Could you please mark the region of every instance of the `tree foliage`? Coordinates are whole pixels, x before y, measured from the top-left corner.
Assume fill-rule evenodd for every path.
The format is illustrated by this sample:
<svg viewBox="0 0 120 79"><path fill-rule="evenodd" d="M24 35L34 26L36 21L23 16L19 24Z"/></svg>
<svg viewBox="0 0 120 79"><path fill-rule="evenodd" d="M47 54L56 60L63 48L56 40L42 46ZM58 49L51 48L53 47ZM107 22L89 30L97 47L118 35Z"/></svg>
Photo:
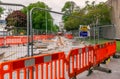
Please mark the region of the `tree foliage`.
<svg viewBox="0 0 120 79"><path fill-rule="evenodd" d="M111 7L106 4L107 3L101 2L99 4L95 4L94 0L90 5L89 1L85 4L87 5L83 8L86 12L85 17L89 19L90 19L88 23L90 24L91 23L94 21L96 23L102 25L107 24L111 24Z"/></svg>
<svg viewBox="0 0 120 79"><path fill-rule="evenodd" d="M68 15L73 13L74 10L76 6L75 2L71 1L67 1L63 7L61 11ZM62 18L64 21L68 21L67 20L69 16L67 16L63 15Z"/></svg>
<svg viewBox="0 0 120 79"><path fill-rule="evenodd" d="M57 32L59 28L59 26L55 24L52 28L53 33L54 32Z"/></svg>
<svg viewBox="0 0 120 79"><path fill-rule="evenodd" d="M76 5L75 2L71 1L67 1L62 9L62 12L66 12L67 9L69 9L72 13Z"/></svg>
<svg viewBox="0 0 120 79"><path fill-rule="evenodd" d="M4 9L3 7L0 7L0 18L2 13L3 13ZM0 2L1 4L1 0Z"/></svg>
<svg viewBox="0 0 120 79"><path fill-rule="evenodd" d="M6 21L8 27L12 26L17 27L25 27L26 29L27 26L26 15L20 11L18 10L16 11L14 11L7 16Z"/></svg>
<svg viewBox="0 0 120 79"><path fill-rule="evenodd" d="M75 18L68 16L67 17L67 20L63 18L64 24L65 26L63 27L67 30L71 30L78 29L79 27L79 25L85 25L94 24L92 23L101 25L110 24L111 24L111 7L109 7L106 3L102 2L98 4L97 3L96 5L94 0L91 4L89 1L84 2L86 3L86 6L82 8L79 7L79 9L75 11L74 10L71 14L72 16L76 16L80 18L77 18L73 17ZM65 14L64 8L68 5L66 4L65 4L62 10L62 12L63 10ZM67 16L64 15L62 16L65 17Z"/></svg>
<svg viewBox="0 0 120 79"><path fill-rule="evenodd" d="M54 25L52 25L52 21L53 22L51 14L49 12L37 10L34 10L33 14L32 15L33 28L36 29L40 30L38 29L42 30L40 29L45 30L46 28L46 20L47 22L47 29L50 30L52 30L50 29L54 27ZM27 8L29 11L34 7L43 8L50 9L45 3L41 2L36 2L38 3L33 3L28 6ZM24 9L26 8L22 9L22 12L27 13L26 9ZM47 16L47 20L46 18Z"/></svg>
<svg viewBox="0 0 120 79"><path fill-rule="evenodd" d="M2 14L4 9L1 7L0 8L0 16Z"/></svg>

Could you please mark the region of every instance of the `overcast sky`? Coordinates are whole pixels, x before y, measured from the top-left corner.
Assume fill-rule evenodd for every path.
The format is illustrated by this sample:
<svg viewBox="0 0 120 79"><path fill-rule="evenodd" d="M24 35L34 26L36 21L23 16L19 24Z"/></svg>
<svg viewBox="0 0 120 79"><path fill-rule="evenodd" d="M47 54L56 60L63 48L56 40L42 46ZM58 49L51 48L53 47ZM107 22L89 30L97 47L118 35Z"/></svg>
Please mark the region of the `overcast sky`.
<svg viewBox="0 0 120 79"><path fill-rule="evenodd" d="M85 1L87 1L87 0L1 0L2 2L6 2L6 3L17 3L17 4L23 4L23 5L26 5L26 6L29 5L30 3L34 3L39 1L45 2L50 8L52 8L52 10L54 10L54 11L59 11L60 12L62 7L63 7L66 1L74 1L78 6L83 7L85 5ZM107 0L89 0L91 3L92 1L96 1L96 3L108 1ZM60 20L60 16L56 16L54 17L54 20L55 18L58 19L58 22ZM56 17L59 17L59 18L56 18ZM57 21L57 20L56 21Z"/></svg>
<svg viewBox="0 0 120 79"><path fill-rule="evenodd" d="M66 1L73 1L78 5L82 7L83 6L84 6L85 1L88 1L86 0L0 0L3 2L13 3L14 2L15 3L27 5L31 3L36 3L34 2L40 1L45 2L48 6L52 8L52 10L59 11L61 11L61 9ZM96 1L97 3L100 2L104 1L104 2L108 0L88 0L91 1Z"/></svg>

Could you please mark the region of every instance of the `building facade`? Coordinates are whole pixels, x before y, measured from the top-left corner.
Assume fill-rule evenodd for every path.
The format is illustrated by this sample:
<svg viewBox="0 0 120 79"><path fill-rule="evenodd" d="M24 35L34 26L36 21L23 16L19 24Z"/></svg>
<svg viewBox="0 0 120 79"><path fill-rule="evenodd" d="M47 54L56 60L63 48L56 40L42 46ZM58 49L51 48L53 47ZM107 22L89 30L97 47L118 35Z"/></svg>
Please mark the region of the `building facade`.
<svg viewBox="0 0 120 79"><path fill-rule="evenodd" d="M112 23L114 24L115 30L115 32L114 30L115 34L114 39L120 39L120 0L108 0L107 3L109 5L112 7Z"/></svg>

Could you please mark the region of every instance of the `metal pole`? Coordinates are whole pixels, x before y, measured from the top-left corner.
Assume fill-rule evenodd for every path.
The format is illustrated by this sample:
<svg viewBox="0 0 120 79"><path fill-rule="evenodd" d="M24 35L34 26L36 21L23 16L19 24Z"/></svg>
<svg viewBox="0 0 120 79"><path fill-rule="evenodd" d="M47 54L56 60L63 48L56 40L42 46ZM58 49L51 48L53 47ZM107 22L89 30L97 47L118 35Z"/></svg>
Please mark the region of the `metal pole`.
<svg viewBox="0 0 120 79"><path fill-rule="evenodd" d="M100 37L99 34L99 29L100 31L99 26L97 26L98 30L98 45L99 43L100 38L99 40Z"/></svg>
<svg viewBox="0 0 120 79"><path fill-rule="evenodd" d="M30 12L30 32L31 38L30 36L31 40L31 51L30 56L33 56L33 33L32 20L32 9Z"/></svg>
<svg viewBox="0 0 120 79"><path fill-rule="evenodd" d="M53 19L51 19L51 33L52 35L52 31L53 23Z"/></svg>
<svg viewBox="0 0 120 79"><path fill-rule="evenodd" d="M94 45L96 42L96 36L95 38L96 35L95 30L96 32L96 25L94 25Z"/></svg>
<svg viewBox="0 0 120 79"><path fill-rule="evenodd" d="M46 36L47 34L47 21L48 23L47 18L47 11L45 11L45 15L46 23ZM47 9L46 5L45 8L46 9Z"/></svg>
<svg viewBox="0 0 120 79"><path fill-rule="evenodd" d="M29 21L30 23L29 15L30 17L29 12L29 10L25 7L27 11L27 37L28 35L27 39L28 43L27 41L27 54L28 58L30 55L29 55L30 53L29 48L30 50L30 45L29 47L30 41L30 29L29 24L30 26Z"/></svg>
<svg viewBox="0 0 120 79"><path fill-rule="evenodd" d="M96 23L97 33L97 44L99 44L99 29L98 24L99 20L97 15Z"/></svg>

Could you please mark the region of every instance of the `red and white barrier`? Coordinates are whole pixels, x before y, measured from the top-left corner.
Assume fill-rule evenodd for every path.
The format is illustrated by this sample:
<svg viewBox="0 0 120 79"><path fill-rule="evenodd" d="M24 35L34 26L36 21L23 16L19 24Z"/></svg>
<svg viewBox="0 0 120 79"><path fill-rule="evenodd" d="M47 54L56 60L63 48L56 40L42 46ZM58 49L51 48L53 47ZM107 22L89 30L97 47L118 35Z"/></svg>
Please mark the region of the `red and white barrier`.
<svg viewBox="0 0 120 79"><path fill-rule="evenodd" d="M29 79L49 79L47 78L52 79L65 79L64 72L65 74L64 69L64 62L65 64L64 59L65 57L63 52L58 52L60 53L56 53L49 55L37 56L33 57L20 59L13 61L5 62L0 64L0 79L22 79L20 78L24 79L28 79L27 76L28 72L29 74Z"/></svg>
<svg viewBox="0 0 120 79"><path fill-rule="evenodd" d="M94 66L98 65L99 64L107 58L114 55L116 51L116 41L112 42L110 42L102 44L101 44L94 46L89 46L82 48L78 48L70 50L69 54L66 57L64 52L60 52L52 54L41 55L30 57L19 59L12 61L4 62L0 63L0 79L28 79L27 76L28 72L29 74L29 78L32 79L66 79L65 76L66 71L67 69L68 77L70 78L74 78L72 77L76 76L81 73L89 69ZM3 40L2 37L0 40ZM22 41L17 41L20 42ZM7 39L9 39L8 37ZM13 44L15 44L14 42Z"/></svg>
<svg viewBox="0 0 120 79"><path fill-rule="evenodd" d="M28 40L26 39L29 37L25 36L4 36L6 37L1 37L0 40L0 46L9 45L20 45L21 44L22 45L27 44ZM41 40L54 38L54 35L34 35L33 40Z"/></svg>

